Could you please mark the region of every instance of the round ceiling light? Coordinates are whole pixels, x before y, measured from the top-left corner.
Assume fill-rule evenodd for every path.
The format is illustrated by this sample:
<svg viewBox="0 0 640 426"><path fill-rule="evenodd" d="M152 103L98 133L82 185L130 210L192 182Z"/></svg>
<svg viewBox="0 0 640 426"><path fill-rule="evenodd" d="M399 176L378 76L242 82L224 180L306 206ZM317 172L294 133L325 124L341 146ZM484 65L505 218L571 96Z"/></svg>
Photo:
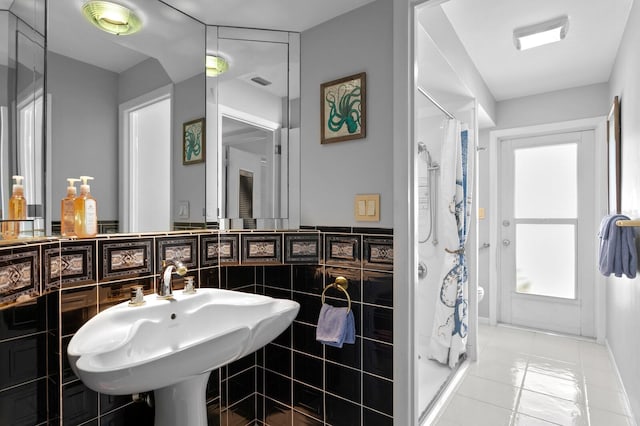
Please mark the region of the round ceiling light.
<svg viewBox="0 0 640 426"><path fill-rule="evenodd" d="M141 29L142 23L139 17L131 10L121 5L105 1L95 1L91 0L83 5L82 10L85 17L94 25L106 32L117 35L127 35L132 34Z"/></svg>
<svg viewBox="0 0 640 426"><path fill-rule="evenodd" d="M223 73L228 70L229 66L228 62L223 58L219 56L207 55L205 60L206 72L206 77L215 77Z"/></svg>

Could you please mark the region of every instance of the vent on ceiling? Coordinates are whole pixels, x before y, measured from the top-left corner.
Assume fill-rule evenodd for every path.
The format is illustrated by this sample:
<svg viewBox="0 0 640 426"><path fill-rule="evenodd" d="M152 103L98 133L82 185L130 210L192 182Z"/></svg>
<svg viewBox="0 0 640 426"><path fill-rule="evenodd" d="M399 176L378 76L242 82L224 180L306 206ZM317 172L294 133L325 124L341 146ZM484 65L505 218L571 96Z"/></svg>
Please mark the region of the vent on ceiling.
<svg viewBox="0 0 640 426"><path fill-rule="evenodd" d="M267 86L272 84L273 83L261 77L257 76L252 78L251 77L251 81L262 86Z"/></svg>

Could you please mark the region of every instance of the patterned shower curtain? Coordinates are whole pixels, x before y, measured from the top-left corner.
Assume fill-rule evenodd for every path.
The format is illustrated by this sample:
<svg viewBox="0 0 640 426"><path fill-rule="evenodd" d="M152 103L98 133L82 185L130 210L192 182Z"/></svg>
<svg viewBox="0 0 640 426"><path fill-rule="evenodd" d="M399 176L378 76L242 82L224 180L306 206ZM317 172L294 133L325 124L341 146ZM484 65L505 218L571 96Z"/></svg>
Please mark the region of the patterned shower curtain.
<svg viewBox="0 0 640 426"><path fill-rule="evenodd" d="M453 367L458 363L459 358L466 350L466 343L468 324L468 273L465 249L470 222L471 212L474 155L469 143L469 130L458 121L453 119L448 121L444 143L442 148L441 171L440 205L446 210L441 213L441 235L440 242L445 251L442 272L439 278L440 286L439 296L436 301L434 322L429 349L428 357Z"/></svg>

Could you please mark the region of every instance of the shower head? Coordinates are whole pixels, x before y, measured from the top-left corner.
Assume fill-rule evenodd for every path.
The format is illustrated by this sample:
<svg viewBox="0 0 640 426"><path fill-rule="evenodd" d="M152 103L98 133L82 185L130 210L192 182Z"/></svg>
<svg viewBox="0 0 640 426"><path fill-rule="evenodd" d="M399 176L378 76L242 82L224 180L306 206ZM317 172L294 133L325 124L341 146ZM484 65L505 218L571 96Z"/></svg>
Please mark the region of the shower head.
<svg viewBox="0 0 640 426"><path fill-rule="evenodd" d="M431 170L434 165L435 164L437 167L437 163L432 162L432 158L430 153L425 143L419 140L418 145L418 154L427 164L429 170ZM423 154L427 154L424 157Z"/></svg>

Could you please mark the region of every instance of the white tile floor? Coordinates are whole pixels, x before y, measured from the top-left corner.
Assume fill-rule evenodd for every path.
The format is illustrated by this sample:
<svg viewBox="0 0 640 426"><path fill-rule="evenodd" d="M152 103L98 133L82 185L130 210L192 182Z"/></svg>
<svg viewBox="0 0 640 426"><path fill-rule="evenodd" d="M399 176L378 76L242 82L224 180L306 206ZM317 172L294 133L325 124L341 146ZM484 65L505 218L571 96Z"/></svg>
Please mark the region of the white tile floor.
<svg viewBox="0 0 640 426"><path fill-rule="evenodd" d="M537 425L634 426L620 384L606 348L594 342L507 327L482 325L479 331L479 360L470 364L466 375L447 403L436 424L440 426L485 426Z"/></svg>

